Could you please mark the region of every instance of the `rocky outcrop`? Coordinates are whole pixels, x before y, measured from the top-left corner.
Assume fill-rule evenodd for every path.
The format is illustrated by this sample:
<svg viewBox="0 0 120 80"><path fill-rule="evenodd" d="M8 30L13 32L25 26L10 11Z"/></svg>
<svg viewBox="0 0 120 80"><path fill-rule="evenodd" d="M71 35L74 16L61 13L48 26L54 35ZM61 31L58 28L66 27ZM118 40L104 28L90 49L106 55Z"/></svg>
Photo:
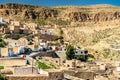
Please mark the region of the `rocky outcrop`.
<svg viewBox="0 0 120 80"><path fill-rule="evenodd" d="M0 7L0 16L5 17L9 18L8 17L15 19L14 18L18 17L20 19L24 19L22 20L26 19L30 20L35 19L55 19L53 20L59 19L71 21L76 21L83 22L90 21L88 22L92 21L94 22L109 21L119 19L120 19L120 12L115 9L117 8L113 8L113 11L108 11L110 12L104 11L108 9L108 8L103 11L101 10L98 11L93 9L94 8L82 8L76 7L76 9L70 10L68 10L72 7L67 7L66 9L62 10L59 8L52 8L51 6L51 8L39 6L29 5L19 4L13 3L9 3L7 4L1 4ZM100 9L101 9L105 7L101 7ZM119 10L119 7L118 8ZM83 10L85 11L82 11Z"/></svg>
<svg viewBox="0 0 120 80"><path fill-rule="evenodd" d="M27 5L15 3L8 3L6 4L2 4L0 5L0 9L22 9L20 10L24 9L28 9L37 8L40 6L31 5Z"/></svg>
<svg viewBox="0 0 120 80"><path fill-rule="evenodd" d="M63 19L67 20L78 21L82 22L89 21L93 21L97 22L104 21L108 21L118 19L120 19L120 12L99 12L94 14L81 12L70 12L72 13L68 13L64 14L64 15Z"/></svg>
<svg viewBox="0 0 120 80"><path fill-rule="evenodd" d="M56 18L58 13L57 10L51 10L45 9L41 11L35 11L29 10L31 11L27 10L23 11L22 15L24 18L31 19L36 19L40 18L45 19L52 18Z"/></svg>
<svg viewBox="0 0 120 80"><path fill-rule="evenodd" d="M1 11L0 12L0 16L5 17L5 18L8 17L12 16L13 18L16 17L20 17L20 19L31 19L29 20L34 19L39 19L39 18L43 19L56 18L58 14L57 10L49 9L45 9L38 11L32 10L28 10L24 9L26 10L14 9L8 10L10 9L5 9Z"/></svg>
<svg viewBox="0 0 120 80"><path fill-rule="evenodd" d="M68 20L81 21L88 21L89 19L89 14L88 14L81 12L72 12L68 14L64 14L66 15L67 18L68 16Z"/></svg>
<svg viewBox="0 0 120 80"><path fill-rule="evenodd" d="M100 13L95 14L94 19L94 21L108 21L118 19L120 19L120 12L112 12L114 13L110 12L112 13L98 12Z"/></svg>

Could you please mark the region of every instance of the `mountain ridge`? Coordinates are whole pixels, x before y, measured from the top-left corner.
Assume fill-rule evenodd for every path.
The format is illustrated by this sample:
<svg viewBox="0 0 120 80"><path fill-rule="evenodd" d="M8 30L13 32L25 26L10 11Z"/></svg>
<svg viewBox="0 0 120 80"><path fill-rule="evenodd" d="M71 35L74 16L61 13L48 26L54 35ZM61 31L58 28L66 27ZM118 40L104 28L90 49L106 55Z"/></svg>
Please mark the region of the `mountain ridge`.
<svg viewBox="0 0 120 80"><path fill-rule="evenodd" d="M95 22L108 21L120 19L120 7L110 5L106 4L98 5L82 6L64 6L50 7L30 5L25 4L13 3L7 3L5 4L0 4L0 16L4 18L7 18L15 20L20 20L25 21L23 20L29 21L33 21L33 20L38 22L42 20L46 24L51 23L49 24L54 24L54 21L59 20L58 22L61 21L66 23L67 22Z"/></svg>

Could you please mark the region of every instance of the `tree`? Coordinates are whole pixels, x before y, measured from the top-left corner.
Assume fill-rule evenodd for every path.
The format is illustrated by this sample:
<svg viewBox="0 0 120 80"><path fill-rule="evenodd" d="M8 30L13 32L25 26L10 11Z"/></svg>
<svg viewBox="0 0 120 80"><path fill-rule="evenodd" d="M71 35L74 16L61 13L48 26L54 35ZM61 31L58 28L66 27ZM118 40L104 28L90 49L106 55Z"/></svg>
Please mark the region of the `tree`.
<svg viewBox="0 0 120 80"><path fill-rule="evenodd" d="M5 42L1 39L0 40L0 47L4 47L5 46Z"/></svg>
<svg viewBox="0 0 120 80"><path fill-rule="evenodd" d="M4 47L5 43L4 45L4 42L0 42L0 47Z"/></svg>
<svg viewBox="0 0 120 80"><path fill-rule="evenodd" d="M1 70L4 69L4 66L0 66L0 80L4 80L4 79L1 75Z"/></svg>
<svg viewBox="0 0 120 80"><path fill-rule="evenodd" d="M60 27L59 29L59 33L62 38L64 33L64 32Z"/></svg>
<svg viewBox="0 0 120 80"><path fill-rule="evenodd" d="M66 58L69 60L74 59L75 52L74 51L74 47L72 45L68 45L67 47L66 54Z"/></svg>

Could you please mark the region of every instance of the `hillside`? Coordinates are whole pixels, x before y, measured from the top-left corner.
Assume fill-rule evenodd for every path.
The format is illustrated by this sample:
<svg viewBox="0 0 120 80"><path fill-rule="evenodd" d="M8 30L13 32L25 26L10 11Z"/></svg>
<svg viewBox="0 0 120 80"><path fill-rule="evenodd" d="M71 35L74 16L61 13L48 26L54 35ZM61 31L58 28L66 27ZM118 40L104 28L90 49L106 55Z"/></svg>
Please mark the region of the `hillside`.
<svg viewBox="0 0 120 80"><path fill-rule="evenodd" d="M12 3L9 3L5 4L1 4L0 7L0 16L6 19L10 19L22 21L28 21L35 22L42 26L45 25L52 25L52 26L49 30L53 31L55 34L60 35L60 28L59 28L60 26L63 31L62 37L63 35L66 42L67 41L76 46L78 46L82 48L88 49L90 53L96 55L95 57L98 58L106 58L106 57L110 59L119 59L119 56L118 56L120 52L118 51L119 49L120 43L119 39L120 35L119 30L120 32L120 7L111 5L103 4L104 5L99 5L81 6L58 6L50 7L38 6L22 4ZM111 54L107 54L109 56L106 56L106 53L107 49ZM116 55L113 54L115 53ZM116 47L117 45L117 49Z"/></svg>
<svg viewBox="0 0 120 80"><path fill-rule="evenodd" d="M72 21L86 22L91 21L97 22L102 21L108 21L113 20L120 19L120 7L118 7L110 5L96 5L92 6L94 5L88 6L66 6L50 7L45 7L41 6L29 5L13 3L9 3L5 4L1 4L0 7L0 16L4 17L5 18L16 19L23 20L27 19L32 20L37 20L41 19L45 20L50 19L52 23L53 20L57 20Z"/></svg>

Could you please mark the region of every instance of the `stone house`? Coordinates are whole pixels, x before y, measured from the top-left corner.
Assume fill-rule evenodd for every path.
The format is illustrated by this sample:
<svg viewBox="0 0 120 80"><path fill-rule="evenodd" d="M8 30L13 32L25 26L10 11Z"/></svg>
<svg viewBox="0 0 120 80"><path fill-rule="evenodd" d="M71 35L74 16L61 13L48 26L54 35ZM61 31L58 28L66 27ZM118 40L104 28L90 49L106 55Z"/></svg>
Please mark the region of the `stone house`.
<svg viewBox="0 0 120 80"><path fill-rule="evenodd" d="M98 65L99 69L100 70L106 70L106 63L101 61L95 61L97 67Z"/></svg>
<svg viewBox="0 0 120 80"><path fill-rule="evenodd" d="M71 69L75 68L76 64L75 65L75 60L64 60L61 64L61 68L64 69Z"/></svg>
<svg viewBox="0 0 120 80"><path fill-rule="evenodd" d="M12 20L10 21L10 25L19 26L21 26L21 22Z"/></svg>
<svg viewBox="0 0 120 80"><path fill-rule="evenodd" d="M23 37L18 40L18 41L20 45L20 46L24 46L28 45L29 42L28 41L25 37Z"/></svg>
<svg viewBox="0 0 120 80"><path fill-rule="evenodd" d="M17 57L11 58L7 58L9 57L5 58L0 58L0 65L3 66L9 67L16 66L25 66L26 64L26 60L22 58Z"/></svg>
<svg viewBox="0 0 120 80"><path fill-rule="evenodd" d="M40 32L41 31L34 29L36 30L32 30L32 34L39 34Z"/></svg>
<svg viewBox="0 0 120 80"><path fill-rule="evenodd" d="M3 57L8 56L8 48L0 48L0 56Z"/></svg>
<svg viewBox="0 0 120 80"><path fill-rule="evenodd" d="M38 45L33 44L31 45L27 45L25 46L31 49L34 50L39 47L38 46Z"/></svg>
<svg viewBox="0 0 120 80"><path fill-rule="evenodd" d="M75 72L75 77L81 78L87 80L94 80L95 75L94 72L77 72L76 74Z"/></svg>
<svg viewBox="0 0 120 80"><path fill-rule="evenodd" d="M8 28L4 28L3 31L3 33L7 34L10 33L10 29Z"/></svg>
<svg viewBox="0 0 120 80"><path fill-rule="evenodd" d="M18 75L23 74L21 75L25 74L23 75L32 74L38 74L38 69L34 67L27 67L23 66L25 67L15 67L14 69L14 73L12 74Z"/></svg>
<svg viewBox="0 0 120 80"><path fill-rule="evenodd" d="M13 33L19 33L20 31L20 26L10 25L9 24L10 32Z"/></svg>
<svg viewBox="0 0 120 80"><path fill-rule="evenodd" d="M19 48L21 47L13 47L13 51L15 55L17 55L19 51Z"/></svg>
<svg viewBox="0 0 120 80"><path fill-rule="evenodd" d="M72 59L74 60L69 60L58 58L45 57L40 60L41 61L42 61L49 64L51 63L57 65L63 70L68 69L72 69L78 66L80 65L76 65L81 62L78 60L76 60Z"/></svg>
<svg viewBox="0 0 120 80"><path fill-rule="evenodd" d="M33 80L34 79L34 80L63 80L64 79L64 73L62 71L59 71L59 70L53 70L52 68L51 70L41 70L39 71L40 74L36 74L37 72L36 72L36 69L33 69L34 74L29 74L29 73L31 73L30 71L32 71L31 68L28 67L28 68L27 67L23 69L21 69L20 70L16 68L17 73L12 75L8 75L6 76L8 80L23 80L26 79L26 80ZM17 74L22 72L23 74ZM24 72L24 70L26 71ZM21 71L20 71L21 70ZM28 70L29 70L29 71ZM27 71L28 71L28 72ZM26 73L25 73L26 72ZM28 73L28 74L27 74ZM26 75L25 75L26 74Z"/></svg>
<svg viewBox="0 0 120 80"><path fill-rule="evenodd" d="M0 48L0 56L3 57L7 57L9 52L9 51L13 51L15 56L16 55L17 55L19 51L19 48L21 47L11 47L7 48Z"/></svg>
<svg viewBox="0 0 120 80"><path fill-rule="evenodd" d="M37 24L33 23L26 23L25 25L31 30L35 30L37 26Z"/></svg>
<svg viewBox="0 0 120 80"><path fill-rule="evenodd" d="M60 80L64 79L64 73L62 71L55 69L48 69L44 70L40 69L39 73L41 74L45 74L49 76L49 80Z"/></svg>

